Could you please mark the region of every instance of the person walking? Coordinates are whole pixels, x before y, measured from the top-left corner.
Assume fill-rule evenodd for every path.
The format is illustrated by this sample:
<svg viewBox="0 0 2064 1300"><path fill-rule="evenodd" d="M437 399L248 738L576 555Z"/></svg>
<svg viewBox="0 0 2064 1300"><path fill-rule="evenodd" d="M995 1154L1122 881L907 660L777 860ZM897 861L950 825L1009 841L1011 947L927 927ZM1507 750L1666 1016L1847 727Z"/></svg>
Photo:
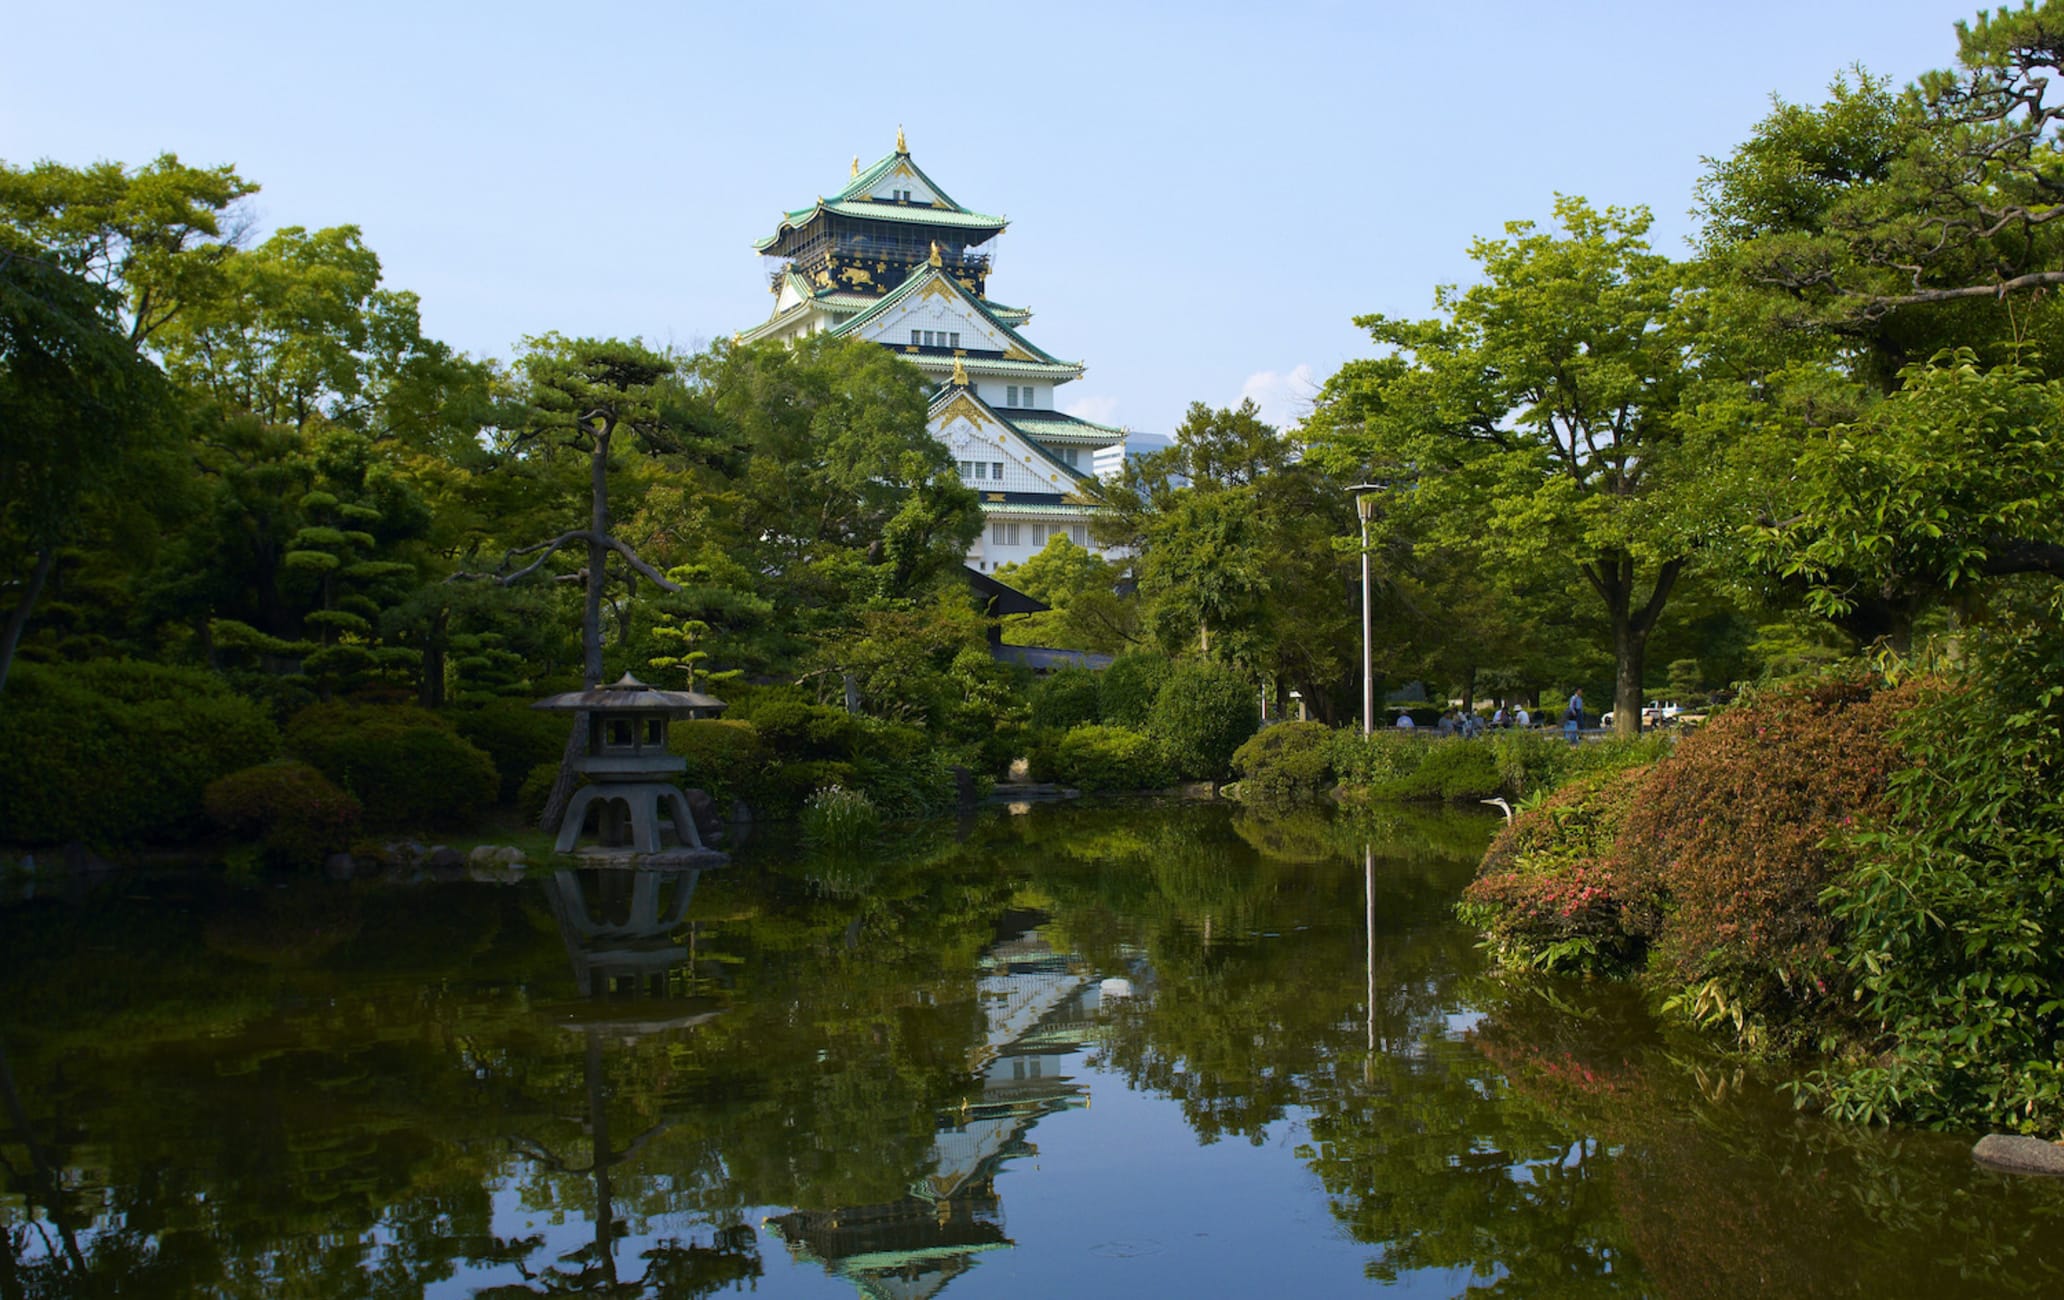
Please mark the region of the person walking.
<svg viewBox="0 0 2064 1300"><path fill-rule="evenodd" d="M1565 737L1572 746L1577 745L1580 740L1580 733L1583 723L1583 698L1580 688L1572 692L1562 720Z"/></svg>

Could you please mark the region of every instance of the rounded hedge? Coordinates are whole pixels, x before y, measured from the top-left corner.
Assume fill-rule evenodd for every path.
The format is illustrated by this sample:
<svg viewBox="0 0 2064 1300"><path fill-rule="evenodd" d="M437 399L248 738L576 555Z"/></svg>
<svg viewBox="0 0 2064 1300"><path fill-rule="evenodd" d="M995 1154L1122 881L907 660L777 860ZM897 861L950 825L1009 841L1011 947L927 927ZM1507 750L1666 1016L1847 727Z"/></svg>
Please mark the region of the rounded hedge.
<svg viewBox="0 0 2064 1300"><path fill-rule="evenodd" d="M1176 776L1156 738L1127 728L1099 725L1083 725L1058 734L1048 733L1036 741L1030 758L1031 772L1035 780L1071 786L1090 791L1145 790L1165 788Z"/></svg>
<svg viewBox="0 0 2064 1300"><path fill-rule="evenodd" d="M1262 730L1235 750L1232 761L1235 772L1240 776L1242 800L1260 803L1288 803L1318 798L1329 791L1333 785L1332 731L1321 722L1282 722Z"/></svg>
<svg viewBox="0 0 2064 1300"><path fill-rule="evenodd" d="M1098 718L1106 725L1142 729L1173 666L1169 659L1157 653L1141 651L1120 655L1098 675Z"/></svg>
<svg viewBox="0 0 2064 1300"><path fill-rule="evenodd" d="M220 679L205 671L121 660L64 665L16 664L6 688L6 743L0 746L0 841L31 845L79 841L107 844L174 841L197 833L204 825L203 792L210 781L278 754L280 733L256 703L232 693Z"/></svg>
<svg viewBox="0 0 2064 1300"><path fill-rule="evenodd" d="M494 699L439 714L456 734L490 756L499 778L498 802L513 802L528 773L541 763L561 761L568 737L570 718L567 714L535 709L528 702L510 699Z"/></svg>
<svg viewBox="0 0 2064 1300"><path fill-rule="evenodd" d="M501 782L490 756L456 734L440 716L413 706L362 706L327 702L309 707L291 718L286 729L286 749L362 800L367 822L377 828L460 822L494 800Z"/></svg>
<svg viewBox="0 0 2064 1300"><path fill-rule="evenodd" d="M1185 660L1172 667L1157 694L1145 729L1159 740L1180 779L1222 781L1230 774L1232 755L1259 726L1259 708L1256 692L1244 676L1226 666L1205 660Z"/></svg>
<svg viewBox="0 0 2064 1300"><path fill-rule="evenodd" d="M1101 687L1097 673L1078 667L1065 667L1054 672L1034 685L1030 695L1031 726L1037 730L1064 731L1075 726L1099 722L1101 717L1099 700Z"/></svg>
<svg viewBox="0 0 2064 1300"><path fill-rule="evenodd" d="M685 760L686 766L679 783L685 788L700 788L710 794L721 810L733 799L751 800L756 786L763 780L768 762L768 749L754 723L729 719L694 719L671 722L667 731L667 748Z"/></svg>
<svg viewBox="0 0 2064 1300"><path fill-rule="evenodd" d="M327 853L348 847L362 819L362 804L305 762L286 760L243 769L208 784L203 801L210 819L231 834L258 841L266 859L279 866L319 866Z"/></svg>

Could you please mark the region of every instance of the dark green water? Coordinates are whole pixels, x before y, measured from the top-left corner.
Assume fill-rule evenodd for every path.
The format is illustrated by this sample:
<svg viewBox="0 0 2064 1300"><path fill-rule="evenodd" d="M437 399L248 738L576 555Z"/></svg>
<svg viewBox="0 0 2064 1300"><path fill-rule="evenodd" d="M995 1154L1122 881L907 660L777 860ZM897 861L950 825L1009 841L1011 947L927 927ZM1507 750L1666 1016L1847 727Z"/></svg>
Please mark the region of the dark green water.
<svg viewBox="0 0 2064 1300"><path fill-rule="evenodd" d="M1449 910L1493 824L1473 817L1255 820L1213 807L1048 807L939 829L876 864L815 860L764 842L704 874L573 873L514 881L305 881L237 887L206 878L121 876L17 886L0 909L0 1300L18 1296L835 1296L1342 1295L1391 1288L1413 1295L1920 1296L2064 1293L2064 1184L2007 1180L1972 1167L1964 1138L1855 1132L1796 1117L1782 1099L1658 1032L1612 989L1519 989L1489 977Z"/></svg>

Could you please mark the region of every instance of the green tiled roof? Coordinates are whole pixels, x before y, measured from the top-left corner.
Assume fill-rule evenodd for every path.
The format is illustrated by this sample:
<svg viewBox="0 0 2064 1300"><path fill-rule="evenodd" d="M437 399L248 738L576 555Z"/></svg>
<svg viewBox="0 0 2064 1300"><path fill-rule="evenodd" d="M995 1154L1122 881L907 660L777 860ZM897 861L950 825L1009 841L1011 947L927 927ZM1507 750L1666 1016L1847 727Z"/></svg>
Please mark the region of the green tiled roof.
<svg viewBox="0 0 2064 1300"><path fill-rule="evenodd" d="M784 231L805 226L821 211L849 217L884 220L943 228L1002 231L1008 224L1005 218L970 211L949 196L906 153L892 152L867 168L829 199L820 198L812 205L785 212L774 234L753 244L756 249L763 249L779 241ZM945 207L872 201L870 191L900 162L906 162L917 178Z"/></svg>
<svg viewBox="0 0 2064 1300"><path fill-rule="evenodd" d="M1024 361L994 358L969 358L963 359L965 367L971 375L981 378L994 377L1022 377L1048 379L1057 383L1070 381L1085 372L1081 363ZM950 357L908 353L906 348L891 342L882 345L891 348L906 359L927 369L942 369L950 367Z"/></svg>
<svg viewBox="0 0 2064 1300"><path fill-rule="evenodd" d="M986 413L1017 432L1014 424L1003 414L972 390L948 384L932 397L928 410L935 410L964 395ZM1051 466L1067 474L1072 482L1090 477L1077 468L1069 465L1045 447L1020 432L1020 439Z"/></svg>
<svg viewBox="0 0 2064 1300"><path fill-rule="evenodd" d="M982 505L985 515L1001 515L1020 514L1053 516L1058 515L1075 516L1096 515L1103 507L1091 504L1012 502L993 502L983 499Z"/></svg>
<svg viewBox="0 0 2064 1300"><path fill-rule="evenodd" d="M935 279L950 287L952 292L973 306L977 312L1037 361L1052 365L1072 365L1051 356L1032 344L989 310L988 306L951 276L934 267L928 267L907 277L902 284L884 296L871 308L834 327L834 332L846 333L856 331ZM983 362L984 369L996 364L1011 364Z"/></svg>
<svg viewBox="0 0 2064 1300"><path fill-rule="evenodd" d="M1029 412L1005 408L997 413L1022 432L1031 437L1080 443L1093 442L1101 444L1122 440L1126 433L1121 429L1072 416L1056 411L1038 410Z"/></svg>
<svg viewBox="0 0 2064 1300"><path fill-rule="evenodd" d="M835 200L865 198L882 178L892 171L899 160L905 161L923 184L953 211L967 214L969 210L955 201L917 165L907 152L893 151L863 170L834 196Z"/></svg>

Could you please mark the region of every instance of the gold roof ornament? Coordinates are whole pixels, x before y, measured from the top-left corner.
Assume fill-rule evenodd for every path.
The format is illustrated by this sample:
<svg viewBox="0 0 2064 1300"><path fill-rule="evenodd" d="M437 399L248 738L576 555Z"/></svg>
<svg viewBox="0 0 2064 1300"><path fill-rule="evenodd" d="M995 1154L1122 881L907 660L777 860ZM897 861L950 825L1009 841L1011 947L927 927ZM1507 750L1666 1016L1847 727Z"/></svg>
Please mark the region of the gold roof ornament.
<svg viewBox="0 0 2064 1300"><path fill-rule="evenodd" d="M970 386L970 382L965 370L963 358L955 355L952 373L951 382L957 386L965 388Z"/></svg>
<svg viewBox="0 0 2064 1300"><path fill-rule="evenodd" d="M909 151L906 142L903 126L899 123L897 130L896 153L907 155Z"/></svg>
<svg viewBox="0 0 2064 1300"><path fill-rule="evenodd" d="M860 174L860 160L857 154L852 158L850 177L857 179Z"/></svg>
<svg viewBox="0 0 2064 1300"><path fill-rule="evenodd" d="M928 260L929 264L934 267L941 267L943 264L941 251L937 241L933 240L930 244L930 250Z"/></svg>

